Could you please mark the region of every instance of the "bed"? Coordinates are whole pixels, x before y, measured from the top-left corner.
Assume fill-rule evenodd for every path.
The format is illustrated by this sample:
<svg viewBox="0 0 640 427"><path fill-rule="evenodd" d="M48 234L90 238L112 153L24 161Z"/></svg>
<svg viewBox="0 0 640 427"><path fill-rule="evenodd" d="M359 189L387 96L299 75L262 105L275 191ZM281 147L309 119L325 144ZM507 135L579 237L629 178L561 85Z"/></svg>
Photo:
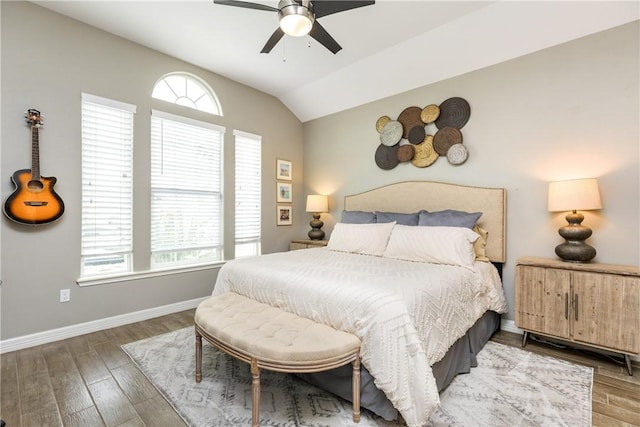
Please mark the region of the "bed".
<svg viewBox="0 0 640 427"><path fill-rule="evenodd" d="M500 266L505 260L505 190L498 188L484 188L432 182L415 181L393 184L344 198L344 210L348 212L371 212L400 214L424 214L428 221L430 213L447 210L482 213L473 231L464 227L441 227L437 225L433 227L415 227L398 223L336 224L328 247L271 254L228 262L219 272L213 293L234 292L354 334L362 340L361 354L363 369L361 405L386 419L394 419L398 412L408 425L425 425L439 403L438 394L459 372L467 372L474 363L474 357L499 326L500 316L507 309L500 279ZM423 254L433 249L423 250L422 243L449 245L449 235L471 240L469 234L476 236L482 231L484 238L484 254L463 263L438 260L424 263ZM350 374L337 371L328 374L308 376L304 378L348 399ZM364 252L346 250L340 244L353 245L362 234ZM377 252L375 238L386 246Z"/></svg>

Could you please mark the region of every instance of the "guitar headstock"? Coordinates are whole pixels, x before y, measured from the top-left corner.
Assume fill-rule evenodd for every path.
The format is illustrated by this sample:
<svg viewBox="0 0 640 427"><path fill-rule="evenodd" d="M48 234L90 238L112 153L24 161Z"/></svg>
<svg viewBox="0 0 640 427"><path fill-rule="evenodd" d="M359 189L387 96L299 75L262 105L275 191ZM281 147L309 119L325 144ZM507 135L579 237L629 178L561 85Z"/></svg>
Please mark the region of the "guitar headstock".
<svg viewBox="0 0 640 427"><path fill-rule="evenodd" d="M42 121L41 112L35 109L30 109L25 113L25 117L28 124L33 127L40 127L44 125L44 122Z"/></svg>

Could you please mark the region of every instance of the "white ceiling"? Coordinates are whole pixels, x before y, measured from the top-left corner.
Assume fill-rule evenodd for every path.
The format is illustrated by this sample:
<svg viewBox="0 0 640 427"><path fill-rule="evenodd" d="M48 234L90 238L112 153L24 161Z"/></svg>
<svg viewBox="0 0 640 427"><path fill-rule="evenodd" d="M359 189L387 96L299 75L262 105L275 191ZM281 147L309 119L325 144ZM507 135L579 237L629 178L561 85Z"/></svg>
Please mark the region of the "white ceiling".
<svg viewBox="0 0 640 427"><path fill-rule="evenodd" d="M260 50L277 26L277 13L214 4L212 0L182 1L33 1L41 6L209 70L277 97L303 122L504 61L580 37L640 19L640 1L546 1L421 1L377 0L376 4L320 18L319 22L344 48L334 55L310 37L284 37L269 54L261 54ZM278 0L254 2L276 7Z"/></svg>

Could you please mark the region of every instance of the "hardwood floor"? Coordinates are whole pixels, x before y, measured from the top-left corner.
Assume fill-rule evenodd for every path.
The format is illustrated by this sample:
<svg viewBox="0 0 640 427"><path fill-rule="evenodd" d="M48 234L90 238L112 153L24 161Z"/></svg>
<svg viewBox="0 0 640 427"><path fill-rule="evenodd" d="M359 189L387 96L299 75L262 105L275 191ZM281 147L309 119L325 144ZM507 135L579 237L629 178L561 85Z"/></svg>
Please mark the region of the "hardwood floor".
<svg viewBox="0 0 640 427"><path fill-rule="evenodd" d="M0 418L7 422L7 427L76 426L80 427L103 426L142 427L186 426L183 421L121 349L120 345L192 325L194 309L178 313L1 355L0 390ZM601 357L569 349L557 349L551 346L530 341L524 350L560 358L594 368L593 403L593 426L640 426L640 368L636 363L634 376L629 376L623 367ZM493 336L494 341L520 348L521 336L502 331Z"/></svg>

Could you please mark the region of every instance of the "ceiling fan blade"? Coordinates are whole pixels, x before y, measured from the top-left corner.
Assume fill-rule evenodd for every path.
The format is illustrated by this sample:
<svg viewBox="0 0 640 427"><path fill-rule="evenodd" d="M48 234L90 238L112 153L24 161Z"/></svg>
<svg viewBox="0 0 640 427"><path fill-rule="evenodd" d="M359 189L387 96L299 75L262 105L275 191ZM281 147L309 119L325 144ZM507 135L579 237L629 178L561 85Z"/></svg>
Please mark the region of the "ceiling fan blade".
<svg viewBox="0 0 640 427"><path fill-rule="evenodd" d="M277 12L278 9L270 6L242 1L236 0L213 0L214 4L218 4L222 5L238 7L260 10L269 11L273 11Z"/></svg>
<svg viewBox="0 0 640 427"><path fill-rule="evenodd" d="M336 13L345 11L361 7L375 4L375 1L344 0L316 0L312 1L314 9L315 19Z"/></svg>
<svg viewBox="0 0 640 427"><path fill-rule="evenodd" d="M319 42L334 54L341 50L342 48L337 42L322 26L318 21L315 21L309 35Z"/></svg>
<svg viewBox="0 0 640 427"><path fill-rule="evenodd" d="M261 53L269 53L272 49L280 40L284 35L284 34L283 30L279 27L278 27L271 36L266 43L261 51Z"/></svg>

